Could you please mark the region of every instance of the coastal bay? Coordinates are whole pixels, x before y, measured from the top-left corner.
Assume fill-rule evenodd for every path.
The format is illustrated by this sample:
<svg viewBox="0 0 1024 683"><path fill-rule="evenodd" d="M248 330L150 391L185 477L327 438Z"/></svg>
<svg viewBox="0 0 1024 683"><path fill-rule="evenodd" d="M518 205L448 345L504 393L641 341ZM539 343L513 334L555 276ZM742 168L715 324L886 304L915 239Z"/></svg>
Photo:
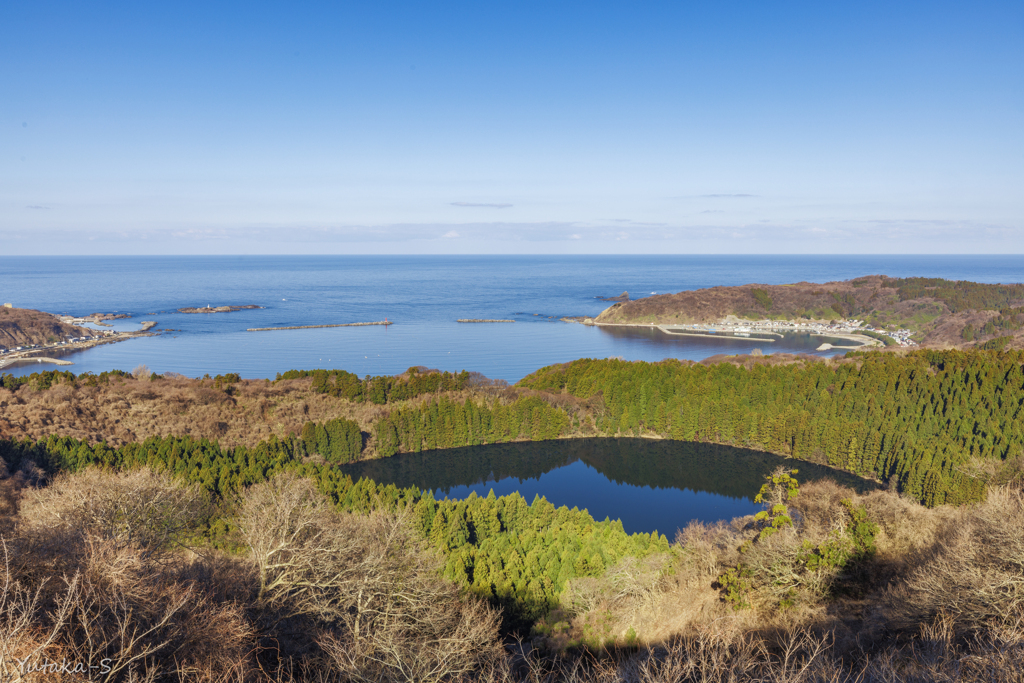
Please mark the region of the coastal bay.
<svg viewBox="0 0 1024 683"><path fill-rule="evenodd" d="M84 317L98 311L138 317L155 312L165 334L96 347L68 356L78 371L129 370L143 363L158 372L171 371L196 376L240 371L244 377L265 378L295 367L341 367L361 375L396 374L417 363L456 372L469 367L490 377L515 381L538 367L585 357L611 357L655 361L668 357L699 360L713 355L747 353L759 347L766 353L843 354L846 349L817 350L823 342L838 346L845 342L800 333L772 343L722 336L684 338L646 327L566 325L562 318L595 319L611 304L594 296L626 291L644 301L637 293L683 291L716 285L741 285L758 280L780 283L808 280L829 281L882 271L894 276L926 275L983 282L1024 281L1024 257L597 257L282 257L0 258L0 283L5 299L53 313ZM386 317L394 325L300 330L272 335L246 333L249 328L306 327L334 321L380 321ZM232 306L262 306L219 315L176 314L183 301L203 301ZM132 318L105 319L114 332L136 332L140 327ZM464 324L457 319L515 320L515 324ZM88 280L88 290L76 285Z"/></svg>

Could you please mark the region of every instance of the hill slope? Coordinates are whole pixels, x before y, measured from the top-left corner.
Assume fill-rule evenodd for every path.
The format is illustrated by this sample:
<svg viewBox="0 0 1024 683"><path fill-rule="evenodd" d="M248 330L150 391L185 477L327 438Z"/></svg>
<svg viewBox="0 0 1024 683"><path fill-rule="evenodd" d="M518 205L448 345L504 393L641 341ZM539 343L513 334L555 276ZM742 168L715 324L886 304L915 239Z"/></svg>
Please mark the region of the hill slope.
<svg viewBox="0 0 1024 683"><path fill-rule="evenodd" d="M717 287L649 297L613 305L598 316L597 323L646 323L669 324L714 323L731 316L748 319L799 320L863 319L871 326L907 328L916 333L920 342L936 346L978 346L1003 337L1011 337L1005 342L1014 347L1024 347L1024 284L996 285L925 278L898 279L877 275L821 284L804 282L784 285L765 285L753 284L735 287Z"/></svg>
<svg viewBox="0 0 1024 683"><path fill-rule="evenodd" d="M78 337L98 336L94 330L63 323L56 315L32 309L10 308L0 308L0 350L10 350L20 346L42 345Z"/></svg>

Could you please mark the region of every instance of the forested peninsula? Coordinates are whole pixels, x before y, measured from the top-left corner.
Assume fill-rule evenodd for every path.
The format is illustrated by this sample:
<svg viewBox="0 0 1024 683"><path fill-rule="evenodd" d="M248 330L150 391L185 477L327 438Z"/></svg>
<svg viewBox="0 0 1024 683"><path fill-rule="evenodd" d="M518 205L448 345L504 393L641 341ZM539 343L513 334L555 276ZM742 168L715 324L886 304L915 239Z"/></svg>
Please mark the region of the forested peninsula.
<svg viewBox="0 0 1024 683"><path fill-rule="evenodd" d="M891 278L880 274L821 284L804 282L780 285L753 284L735 287L716 287L648 297L614 304L593 320L599 324L714 324L733 317L743 320L803 321L862 320L868 326L885 329L907 328L921 345L940 348L1024 348L1024 284L999 285L928 278Z"/></svg>
<svg viewBox="0 0 1024 683"><path fill-rule="evenodd" d="M411 368L401 375L363 378L341 370L290 371L273 380L244 380L233 374L196 379L137 370L78 375L56 371L0 379L0 513L10 582L2 597L6 647L82 656L87 647L125 665L120 675L204 670L209 680L275 678L350 680L690 680L708 666L739 680L883 680L912 670L937 678L968 657L979 681L1023 654L1024 580L1024 431L1024 352L920 350L851 353L841 360L782 355L652 363L586 359L540 369L513 386L474 374ZM720 525L691 524L674 536L624 533L621 524L516 495L439 501L415 487L403 489L344 476L336 465L355 460L511 441L626 435L742 446L823 464L879 480L884 488L863 494L827 482L801 486L798 468L777 471L761 489L764 513ZM938 648L924 659L913 639L928 628ZM133 624L135 640L117 637L117 624ZM783 662L786 653L804 667L798 677ZM67 581L40 583L41 567ZM39 591L36 601L17 602L17 591ZM502 639L514 636L527 647L502 648Z"/></svg>

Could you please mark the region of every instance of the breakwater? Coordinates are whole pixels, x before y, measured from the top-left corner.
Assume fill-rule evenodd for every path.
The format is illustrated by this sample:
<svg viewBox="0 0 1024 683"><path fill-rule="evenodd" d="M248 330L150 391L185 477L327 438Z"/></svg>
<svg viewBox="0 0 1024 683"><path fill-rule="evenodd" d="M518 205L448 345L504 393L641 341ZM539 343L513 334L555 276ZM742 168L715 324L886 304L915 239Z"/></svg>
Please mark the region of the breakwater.
<svg viewBox="0 0 1024 683"><path fill-rule="evenodd" d="M263 331L286 330L311 329L358 326L375 326L373 325L387 326L394 323L391 321L375 321L373 322L362 322L339 324L308 325L304 326L288 326L276 327L254 328L247 328L247 331Z"/></svg>
<svg viewBox="0 0 1024 683"><path fill-rule="evenodd" d="M73 362L64 360L46 357L30 357L19 357L0 360L0 369L17 364L24 364L32 362L43 363L47 363L62 366L73 365Z"/></svg>
<svg viewBox="0 0 1024 683"><path fill-rule="evenodd" d="M516 321L509 319L457 319L457 322L462 323L512 323Z"/></svg>
<svg viewBox="0 0 1024 683"><path fill-rule="evenodd" d="M703 330L686 331L674 328L671 329L664 326L656 326L664 333L676 336L683 336L713 338L724 339L734 339L744 341L748 341L772 343L778 341L774 339L761 337L742 336L732 333L713 333ZM781 338L784 336L777 333L758 331L757 334L770 334Z"/></svg>
<svg viewBox="0 0 1024 683"><path fill-rule="evenodd" d="M265 308L258 305L230 306L224 306L212 307L208 305L207 307L196 308L196 307L177 308L177 312L190 314L205 313L234 312L242 310L257 309Z"/></svg>

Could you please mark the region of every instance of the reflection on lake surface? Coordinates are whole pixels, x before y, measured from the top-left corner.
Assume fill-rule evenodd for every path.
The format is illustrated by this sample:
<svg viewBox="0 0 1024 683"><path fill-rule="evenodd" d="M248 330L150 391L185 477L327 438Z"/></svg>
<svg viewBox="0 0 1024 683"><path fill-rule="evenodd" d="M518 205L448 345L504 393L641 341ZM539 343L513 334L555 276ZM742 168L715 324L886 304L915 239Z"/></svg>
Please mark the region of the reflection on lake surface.
<svg viewBox="0 0 1024 683"><path fill-rule="evenodd" d="M860 348L860 344L845 339L801 332L790 332L770 334L762 332L752 332L748 338L725 333L710 335L702 332L700 336L667 333L655 327L618 327L602 326L598 328L602 334L621 342L637 343L642 339L648 346L661 348L666 357L676 357L696 360L719 354L747 354L757 347L764 353L782 353L824 355L816 350L823 343L833 344L832 355ZM681 327L668 329L677 329L681 332L690 330Z"/></svg>
<svg viewBox="0 0 1024 683"><path fill-rule="evenodd" d="M538 494L555 505L587 509L595 519L620 519L628 533L658 531L671 537L691 520L710 522L750 514L760 509L753 501L768 473L781 464L797 469L800 483L828 478L861 491L877 486L873 483L847 473L754 450L700 443L632 438L591 438L478 446L403 455L342 466L343 471L356 478L364 477L402 487L414 486L435 491L435 497L465 498L473 492L484 497L492 490L499 496L518 491L529 503Z"/></svg>

